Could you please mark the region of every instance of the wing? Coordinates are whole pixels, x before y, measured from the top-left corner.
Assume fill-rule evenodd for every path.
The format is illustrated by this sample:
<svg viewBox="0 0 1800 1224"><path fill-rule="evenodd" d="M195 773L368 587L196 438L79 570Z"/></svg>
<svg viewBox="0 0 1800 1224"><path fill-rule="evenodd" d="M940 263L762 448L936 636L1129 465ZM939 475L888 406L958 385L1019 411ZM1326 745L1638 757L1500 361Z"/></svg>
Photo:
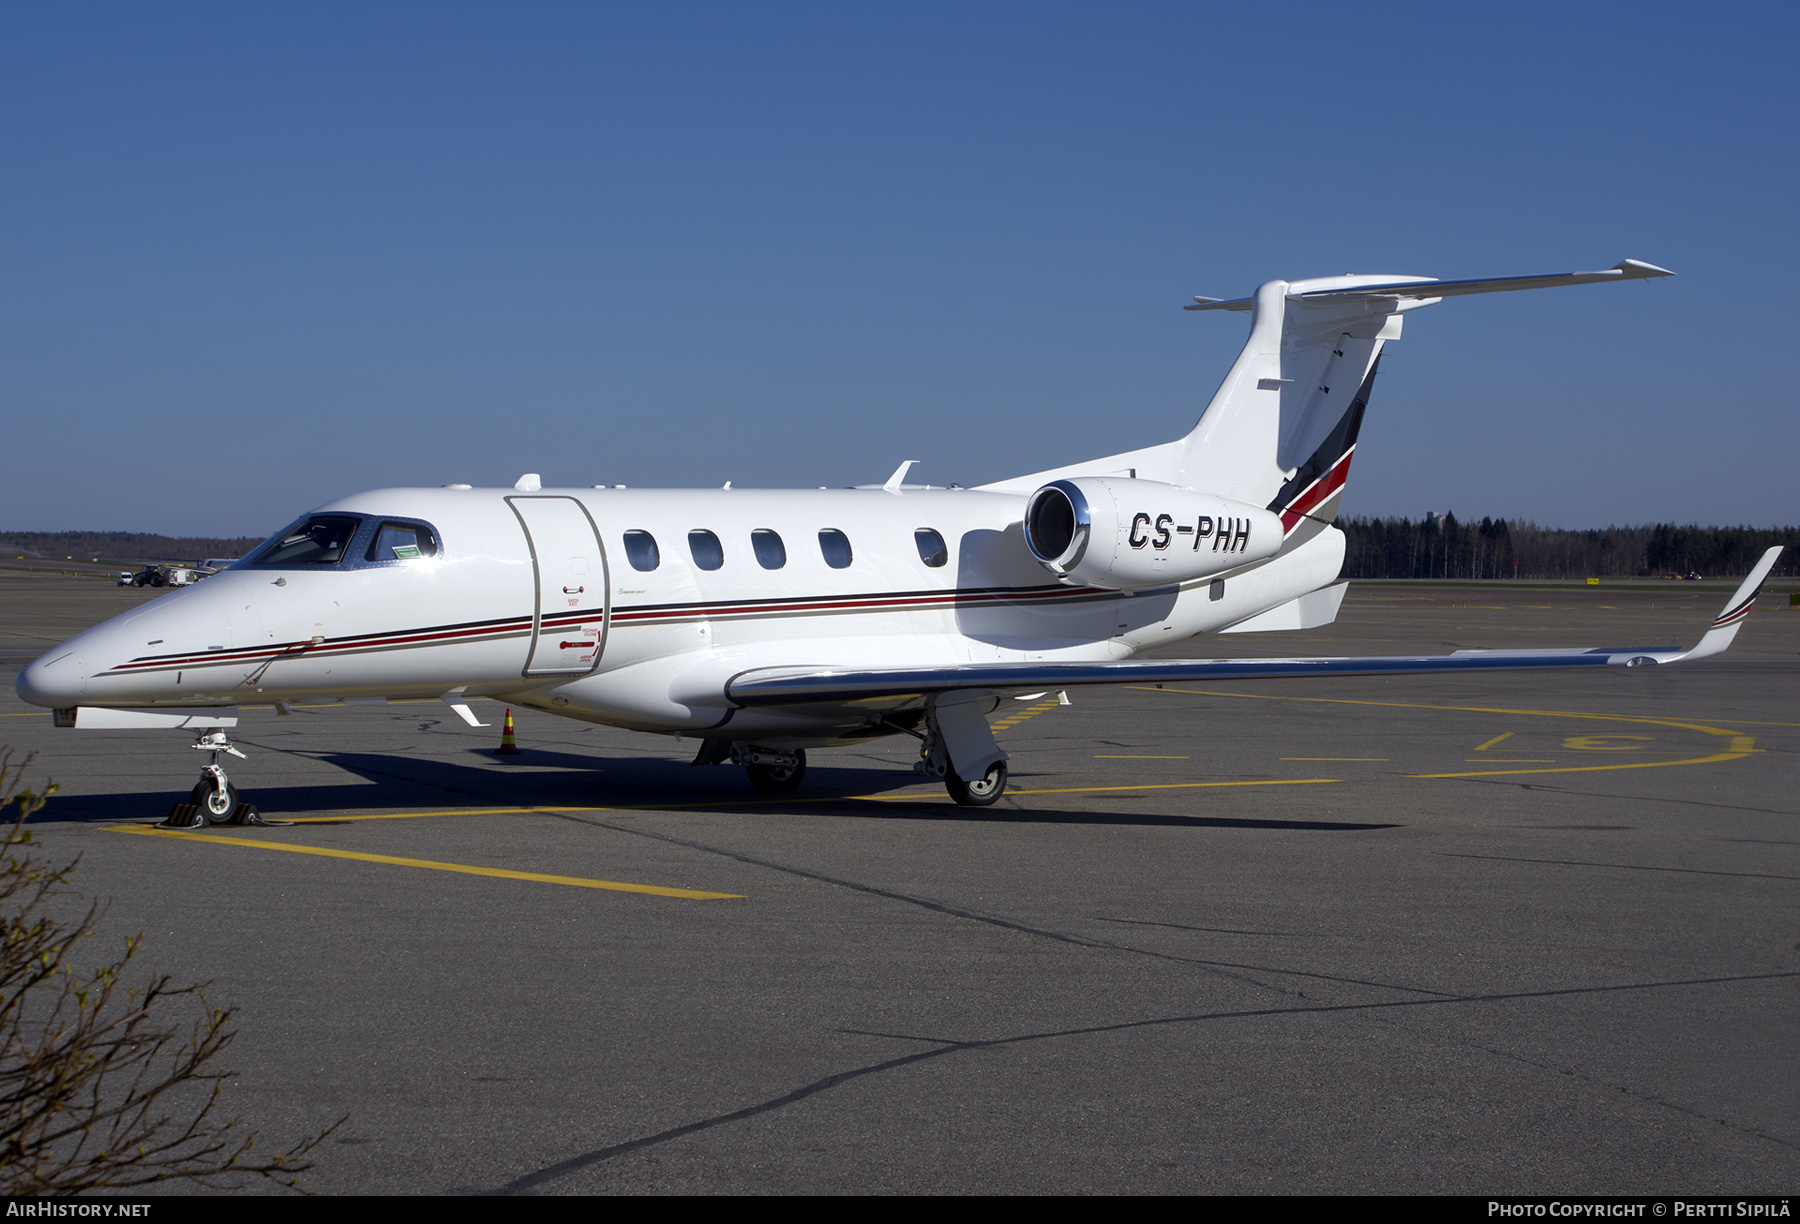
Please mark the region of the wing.
<svg viewBox="0 0 1800 1224"><path fill-rule="evenodd" d="M738 674L726 685L729 699L742 708L824 702L841 703L902 696L976 690L999 692L1058 689L1083 685L1316 676L1354 676L1518 669L1633 667L1676 662L1720 653L1730 644L1782 550L1777 547L1767 550L1696 646L1690 649L1605 647L1546 650L1470 650L1447 655L1183 660L1127 660L1107 662L1000 662L939 667L859 669L788 667L754 669Z"/></svg>

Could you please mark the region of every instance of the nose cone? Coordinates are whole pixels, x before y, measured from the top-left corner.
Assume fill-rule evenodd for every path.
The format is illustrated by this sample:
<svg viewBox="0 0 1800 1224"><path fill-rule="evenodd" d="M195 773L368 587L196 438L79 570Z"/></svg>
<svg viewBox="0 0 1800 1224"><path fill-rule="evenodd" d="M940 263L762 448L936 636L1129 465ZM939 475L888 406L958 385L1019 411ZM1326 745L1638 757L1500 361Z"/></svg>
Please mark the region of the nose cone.
<svg viewBox="0 0 1800 1224"><path fill-rule="evenodd" d="M88 671L81 652L71 641L28 664L15 682L15 691L22 700L35 705L57 708L73 707L79 705L87 690Z"/></svg>
<svg viewBox="0 0 1800 1224"><path fill-rule="evenodd" d="M186 659L225 651L231 639L225 590L206 593L193 586L158 598L150 604L86 630L25 667L14 686L20 698L32 704L60 709L75 706L128 706L178 700L184 695L179 676L194 665Z"/></svg>

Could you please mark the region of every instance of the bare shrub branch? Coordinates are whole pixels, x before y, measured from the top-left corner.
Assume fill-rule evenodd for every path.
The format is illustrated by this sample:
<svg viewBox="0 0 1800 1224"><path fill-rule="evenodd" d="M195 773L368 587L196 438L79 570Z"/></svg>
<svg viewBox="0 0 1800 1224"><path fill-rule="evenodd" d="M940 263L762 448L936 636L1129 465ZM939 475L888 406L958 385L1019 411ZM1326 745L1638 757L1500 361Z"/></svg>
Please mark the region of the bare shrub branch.
<svg viewBox="0 0 1800 1224"><path fill-rule="evenodd" d="M298 1190L298 1175L312 1167L308 1155L341 1121L279 1153L263 1153L256 1133L220 1116L220 1096L234 1072L218 1067L218 1057L232 1041L232 1010L207 1007L202 984L176 985L168 975L154 975L145 986L124 986L125 969L142 950L142 934L126 939L123 955L83 974L71 962L79 941L94 936L105 906L92 903L79 923L65 924L52 916L51 898L63 893L79 861L49 867L35 856L27 821L57 789L53 782L34 792L22 784L32 754L14 764L11 748L0 748L0 820L16 805L15 818L0 836L0 1194L54 1195L182 1181L228 1190L258 1177ZM170 1003L190 1001L201 1013L185 1033L158 1014Z"/></svg>

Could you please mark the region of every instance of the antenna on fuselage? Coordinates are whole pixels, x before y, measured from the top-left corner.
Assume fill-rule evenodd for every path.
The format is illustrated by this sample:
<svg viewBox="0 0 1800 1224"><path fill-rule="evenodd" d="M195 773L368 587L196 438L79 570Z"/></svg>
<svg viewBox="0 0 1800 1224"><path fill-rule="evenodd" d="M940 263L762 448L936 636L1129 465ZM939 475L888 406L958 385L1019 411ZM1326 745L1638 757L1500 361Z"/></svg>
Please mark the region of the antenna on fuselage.
<svg viewBox="0 0 1800 1224"><path fill-rule="evenodd" d="M901 491L902 483L910 468L921 461L914 459L909 459L902 462L881 488L885 491L896 493Z"/></svg>

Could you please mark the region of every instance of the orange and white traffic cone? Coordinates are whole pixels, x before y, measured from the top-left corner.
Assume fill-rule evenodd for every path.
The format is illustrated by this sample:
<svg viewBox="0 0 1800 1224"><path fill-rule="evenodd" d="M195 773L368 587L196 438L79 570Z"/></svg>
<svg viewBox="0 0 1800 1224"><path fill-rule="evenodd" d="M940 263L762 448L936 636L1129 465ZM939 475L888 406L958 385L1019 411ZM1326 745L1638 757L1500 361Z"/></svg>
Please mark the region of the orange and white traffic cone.
<svg viewBox="0 0 1800 1224"><path fill-rule="evenodd" d="M516 746L513 717L510 706L505 712L501 745L497 750L497 754L506 755L518 754L521 750Z"/></svg>

